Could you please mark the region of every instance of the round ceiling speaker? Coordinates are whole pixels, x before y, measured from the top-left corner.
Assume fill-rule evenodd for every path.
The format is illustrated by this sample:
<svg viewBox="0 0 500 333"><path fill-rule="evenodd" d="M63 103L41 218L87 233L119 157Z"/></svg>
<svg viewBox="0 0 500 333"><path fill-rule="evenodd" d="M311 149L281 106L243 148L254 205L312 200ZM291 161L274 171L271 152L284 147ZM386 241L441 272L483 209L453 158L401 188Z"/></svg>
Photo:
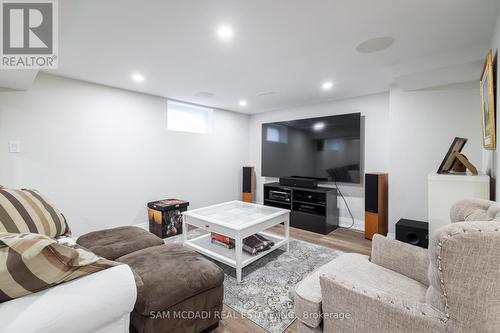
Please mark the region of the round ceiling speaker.
<svg viewBox="0 0 500 333"><path fill-rule="evenodd" d="M372 53L381 51L386 49L390 47L395 41L395 39L391 37L377 37L379 38L374 38L361 43L356 48L357 51L361 53Z"/></svg>

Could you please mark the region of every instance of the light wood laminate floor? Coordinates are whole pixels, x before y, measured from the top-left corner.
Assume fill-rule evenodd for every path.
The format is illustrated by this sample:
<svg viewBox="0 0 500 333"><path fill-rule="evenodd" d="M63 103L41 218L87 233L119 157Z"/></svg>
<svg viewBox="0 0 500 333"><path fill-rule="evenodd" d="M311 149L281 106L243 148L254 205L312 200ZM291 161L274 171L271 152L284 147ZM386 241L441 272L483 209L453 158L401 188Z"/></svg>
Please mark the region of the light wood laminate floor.
<svg viewBox="0 0 500 333"><path fill-rule="evenodd" d="M290 228L290 237L338 250L346 252L354 252L369 255L371 251L371 241L365 239L362 232L341 228L339 228L327 235L323 235L310 232L295 228ZM242 317L239 313L224 305L224 311L231 314L228 319L223 319L220 323L218 328L212 332L219 333L264 333L268 332L250 320ZM298 331L296 320L285 330L285 333L295 333ZM283 233L283 228L281 225L272 228L271 230L279 234Z"/></svg>

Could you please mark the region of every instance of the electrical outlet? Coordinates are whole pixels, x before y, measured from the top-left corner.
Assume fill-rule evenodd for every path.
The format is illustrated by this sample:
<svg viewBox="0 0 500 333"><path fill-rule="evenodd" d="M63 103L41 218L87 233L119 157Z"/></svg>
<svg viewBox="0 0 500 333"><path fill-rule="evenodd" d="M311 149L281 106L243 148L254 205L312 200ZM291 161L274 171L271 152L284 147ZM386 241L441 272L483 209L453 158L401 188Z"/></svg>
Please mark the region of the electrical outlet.
<svg viewBox="0 0 500 333"><path fill-rule="evenodd" d="M19 141L9 141L9 153L20 153L21 150L20 143Z"/></svg>

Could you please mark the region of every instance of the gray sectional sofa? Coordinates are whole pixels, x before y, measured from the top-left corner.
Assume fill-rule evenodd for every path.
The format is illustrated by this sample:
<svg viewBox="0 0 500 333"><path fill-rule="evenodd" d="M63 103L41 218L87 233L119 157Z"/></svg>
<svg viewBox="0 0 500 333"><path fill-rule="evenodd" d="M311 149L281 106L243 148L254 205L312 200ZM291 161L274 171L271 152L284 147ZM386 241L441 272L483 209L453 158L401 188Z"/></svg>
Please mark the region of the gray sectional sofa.
<svg viewBox="0 0 500 333"><path fill-rule="evenodd" d="M199 254L179 244L164 244L163 240L143 229L135 227L118 227L89 233L78 238L77 243L102 257L129 265L136 276L137 284L137 300L131 316L131 323L136 331L140 333L145 332L163 333L170 332L191 332L196 333L209 331L216 328L220 319L223 303L223 285L224 275L222 269Z"/></svg>

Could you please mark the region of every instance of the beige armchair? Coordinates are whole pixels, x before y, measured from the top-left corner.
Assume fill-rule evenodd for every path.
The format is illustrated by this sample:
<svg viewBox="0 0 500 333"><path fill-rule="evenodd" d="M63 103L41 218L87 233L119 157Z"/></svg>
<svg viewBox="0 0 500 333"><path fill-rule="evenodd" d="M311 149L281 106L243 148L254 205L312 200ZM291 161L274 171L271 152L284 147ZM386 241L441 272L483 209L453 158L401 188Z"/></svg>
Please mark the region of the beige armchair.
<svg viewBox="0 0 500 333"><path fill-rule="evenodd" d="M300 332L500 332L500 222L496 221L500 206L494 202L478 200L466 200L458 203L450 210L453 223L438 230L431 238L428 251L411 245L377 235L373 239L371 257L355 254L344 254L310 275L296 286L295 312L298 319Z"/></svg>

